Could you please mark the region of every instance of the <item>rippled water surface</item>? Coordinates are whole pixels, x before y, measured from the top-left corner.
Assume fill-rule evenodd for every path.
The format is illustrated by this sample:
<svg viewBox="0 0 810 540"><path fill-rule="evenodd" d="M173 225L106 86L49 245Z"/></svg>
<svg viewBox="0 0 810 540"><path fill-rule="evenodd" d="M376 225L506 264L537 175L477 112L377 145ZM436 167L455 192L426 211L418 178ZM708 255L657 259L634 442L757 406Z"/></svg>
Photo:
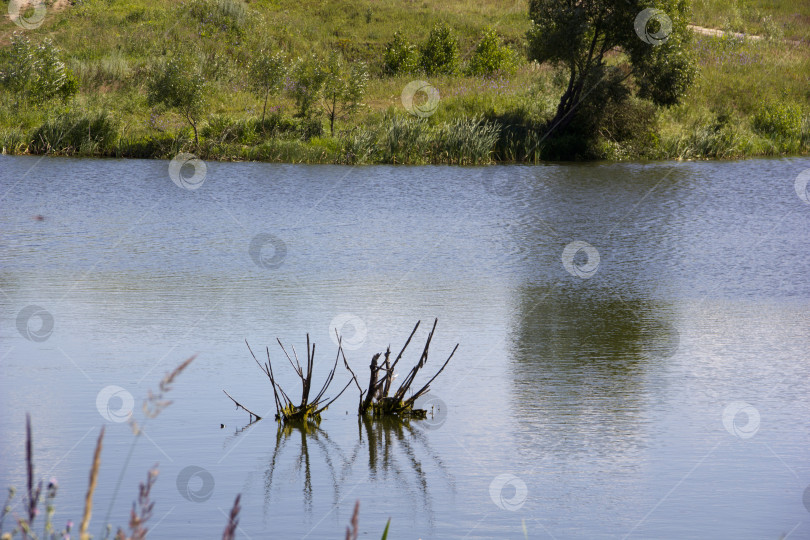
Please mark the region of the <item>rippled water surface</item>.
<svg viewBox="0 0 810 540"><path fill-rule="evenodd" d="M362 538L378 538L390 516L392 538L810 538L810 365L808 361L810 206L797 195L794 179L810 165L807 159L688 163L547 165L534 167L350 167L209 163L205 179L196 190L181 189L169 179L168 162L0 157L0 485L25 485L25 412L32 416L37 476L59 479L56 524L80 520L93 449L101 427L106 427L92 531L101 538L105 521L124 526L148 468L159 462L150 538L218 538L236 494L241 492L240 538L341 538L359 499ZM358 422L354 386L332 405L317 428L278 430L269 382L250 357L244 339L263 355L266 344L283 385L294 388L296 378L274 339L305 349L307 332L316 344L316 384L324 378L336 355L329 325L342 326L349 362L364 382L372 353L401 347L417 319L423 321L414 340L423 343L434 317L439 319L426 371L437 370L457 342L461 345L445 372L432 384L434 418L404 425ZM166 394L173 402L155 418L145 419L140 404L166 373L194 353L197 357ZM251 425L221 390L267 418ZM117 414L131 405L143 432L138 438ZM331 396L349 380L345 370L338 369ZM403 363L419 360L413 344Z"/></svg>

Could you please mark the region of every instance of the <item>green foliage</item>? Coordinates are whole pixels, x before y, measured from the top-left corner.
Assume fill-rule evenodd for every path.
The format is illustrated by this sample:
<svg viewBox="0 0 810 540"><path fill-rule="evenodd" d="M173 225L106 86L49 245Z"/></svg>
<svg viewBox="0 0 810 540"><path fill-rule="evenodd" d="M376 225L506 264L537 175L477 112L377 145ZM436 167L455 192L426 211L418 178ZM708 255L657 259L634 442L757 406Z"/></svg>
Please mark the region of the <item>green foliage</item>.
<svg viewBox="0 0 810 540"><path fill-rule="evenodd" d="M463 165L475 165L489 163L492 151L499 138L500 127L481 118L471 118L462 116L440 126L437 138L439 155L442 157L441 162Z"/></svg>
<svg viewBox="0 0 810 540"><path fill-rule="evenodd" d="M392 42L386 43L383 61L384 72L393 75L415 73L419 68L419 57L416 48L405 39L400 32L395 32Z"/></svg>
<svg viewBox="0 0 810 540"><path fill-rule="evenodd" d="M33 132L30 137L31 141L29 151L36 154L55 153L61 154L104 155L115 143L118 132L117 122L104 111L91 114L77 113L64 113L46 121Z"/></svg>
<svg viewBox="0 0 810 540"><path fill-rule="evenodd" d="M313 113L313 108L319 98L328 74L322 61L314 54L307 57L299 58L290 71L289 79L286 86L287 93L292 97L298 110L297 116L308 119Z"/></svg>
<svg viewBox="0 0 810 540"><path fill-rule="evenodd" d="M201 34L213 33L218 31L227 32L241 33L247 20L247 10L244 4L239 0L191 0L188 7L189 13L202 24Z"/></svg>
<svg viewBox="0 0 810 540"><path fill-rule="evenodd" d="M440 74L451 74L457 71L459 63L459 52L457 39L453 36L451 28L445 23L435 25L429 34L427 40L419 47L420 57L420 65L424 72L429 75Z"/></svg>
<svg viewBox="0 0 810 540"><path fill-rule="evenodd" d="M269 96L278 92L282 89L286 74L286 65L287 63L285 55L279 51L271 54L269 50L261 49L250 64L249 72L250 86L258 96L263 99L262 122L264 119L267 105L267 101Z"/></svg>
<svg viewBox="0 0 810 540"><path fill-rule="evenodd" d="M345 118L357 111L365 94L369 76L365 64L358 62L349 67L339 54L332 54L323 67L326 74L323 85L321 102L330 124L330 133L334 137L334 121L339 118Z"/></svg>
<svg viewBox="0 0 810 540"><path fill-rule="evenodd" d="M755 131L761 134L774 138L797 138L801 136L803 120L802 109L797 105L790 103L780 102L762 103L753 118L752 125Z"/></svg>
<svg viewBox="0 0 810 540"><path fill-rule="evenodd" d="M515 53L507 46L503 45L501 39L495 31L491 28L486 28L483 33L481 39L476 47L467 67L467 74L474 76L490 76L498 72L513 73L517 66L517 59Z"/></svg>
<svg viewBox="0 0 810 540"><path fill-rule="evenodd" d="M176 110L184 117L194 130L195 138L195 143L198 143L197 125L204 109L206 87L204 78L198 65L186 57L175 56L154 66L147 82L147 101L150 107L159 106Z"/></svg>
<svg viewBox="0 0 810 540"><path fill-rule="evenodd" d="M22 100L35 105L44 103L55 98L60 98L65 102L78 91L78 82L76 78L61 59L61 51L48 37L39 43L33 43L26 35L15 32L12 36L10 47L6 50L0 59L0 83Z"/></svg>
<svg viewBox="0 0 810 540"><path fill-rule="evenodd" d="M527 34L529 57L541 63L548 62L567 72L567 82L551 125L560 133L578 117L586 116L593 107L583 106L589 100L597 107L600 102L593 91L607 83L602 75L612 75L608 85L614 87L621 86L626 89L625 98L614 88L612 95L614 100L625 99L635 87L640 97L647 98L659 105L673 105L679 102L696 77L695 58L692 48L692 33L686 27L688 20L688 3L681 0L662 0L657 3L658 14L648 18L647 32L663 31L664 35L651 39L647 33L644 39L635 33L636 18L648 6L646 0L631 0L617 4L611 0L592 0L586 9L577 3L571 3L566 0L529 0L529 11L533 26ZM614 71L609 69L608 52L618 49L625 51L630 65L621 67L627 74L632 73L636 86L629 85L628 76L613 77ZM671 30L661 26L662 21L671 21ZM587 136L589 132L585 131L575 135Z"/></svg>
<svg viewBox="0 0 810 540"><path fill-rule="evenodd" d="M381 127L381 136L379 142L379 159L385 163L407 163L422 162L429 150L430 144L430 129L426 120L421 118L406 117L390 114L384 118Z"/></svg>

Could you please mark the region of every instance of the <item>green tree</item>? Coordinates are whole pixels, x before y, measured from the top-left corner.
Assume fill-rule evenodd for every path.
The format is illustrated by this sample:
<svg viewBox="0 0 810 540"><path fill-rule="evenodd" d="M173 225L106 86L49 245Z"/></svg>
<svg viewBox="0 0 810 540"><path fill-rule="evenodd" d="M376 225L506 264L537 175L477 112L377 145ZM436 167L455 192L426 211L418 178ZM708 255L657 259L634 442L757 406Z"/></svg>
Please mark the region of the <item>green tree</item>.
<svg viewBox="0 0 810 540"><path fill-rule="evenodd" d="M457 70L459 62L459 53L457 40L452 34L450 27L446 23L442 23L434 26L430 32L426 42L421 45L419 50L420 54L420 64L425 73L429 75L440 73L451 74Z"/></svg>
<svg viewBox="0 0 810 540"><path fill-rule="evenodd" d="M19 33L13 33L11 43L0 64L0 83L23 100L33 104L41 104L55 98L61 98L64 102L78 91L78 82L76 78L61 59L62 51L47 38L39 43L32 43L28 37Z"/></svg>
<svg viewBox="0 0 810 540"><path fill-rule="evenodd" d="M160 63L153 68L147 83L147 99L149 106L153 107L157 105L176 110L186 119L194 131L195 145L199 145L197 125L205 107L205 80L197 63L185 57L174 57Z"/></svg>
<svg viewBox="0 0 810 540"><path fill-rule="evenodd" d="M503 44L501 39L495 31L491 28L486 28L483 33L482 37L472 55L467 67L467 73L474 76L479 75L491 75L499 71L512 72L516 69L516 60L514 52L508 47Z"/></svg>
<svg viewBox="0 0 810 540"><path fill-rule="evenodd" d="M251 86L258 95L263 98L264 102L262 116L262 124L264 121L268 98L271 94L274 94L281 90L287 72L285 56L280 51L272 54L268 51L263 49L259 52L257 56L250 65L249 73Z"/></svg>
<svg viewBox="0 0 810 540"><path fill-rule="evenodd" d="M392 41L386 44L383 61L384 71L392 75L412 73L418 70L419 66L419 59L417 49L405 39L400 32L395 32L394 36Z"/></svg>
<svg viewBox="0 0 810 540"><path fill-rule="evenodd" d="M365 64L359 62L355 63L349 68L341 55L335 55L330 56L324 67L326 73L321 98L322 106L329 120L331 136L334 136L334 124L336 119L346 117L353 113L360 107L362 99L365 93L369 76Z"/></svg>
<svg viewBox="0 0 810 540"><path fill-rule="evenodd" d="M668 106L678 103L696 77L695 59L691 43L691 32L687 29L689 0L660 0L656 5L655 16L646 17L641 13L651 5L649 0L583 0L576 2L568 0L529 0L529 10L532 26L527 35L530 59L555 65L566 74L567 82L551 124L552 129L563 129L571 123L589 100L595 104L605 97L615 100L626 99L633 90L640 97L650 99L656 104ZM624 53L614 65L608 65L608 54L617 52ZM643 38L635 30L642 23L640 28ZM629 84L631 76L636 85Z"/></svg>
<svg viewBox="0 0 810 540"><path fill-rule="evenodd" d="M287 91L294 100L298 109L297 116L304 118L310 118L313 108L316 104L327 77L327 72L322 61L314 55L298 59L290 72L290 80L286 87Z"/></svg>

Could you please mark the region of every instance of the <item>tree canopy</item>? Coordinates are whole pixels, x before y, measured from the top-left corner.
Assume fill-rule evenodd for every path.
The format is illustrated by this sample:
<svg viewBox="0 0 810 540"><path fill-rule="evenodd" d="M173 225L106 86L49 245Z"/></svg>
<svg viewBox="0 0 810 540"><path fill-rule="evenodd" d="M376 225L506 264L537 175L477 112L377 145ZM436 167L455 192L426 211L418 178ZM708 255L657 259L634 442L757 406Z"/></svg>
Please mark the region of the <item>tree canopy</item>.
<svg viewBox="0 0 810 540"><path fill-rule="evenodd" d="M668 106L678 103L695 79L696 69L691 43L691 33L687 28L689 8L688 0L660 0L654 6L647 0L529 0L529 13L533 25L528 34L529 58L541 63L548 62L560 68L567 76L567 84L550 126L551 130L562 130L591 104L597 109L607 101L619 102L633 94L659 105Z"/></svg>

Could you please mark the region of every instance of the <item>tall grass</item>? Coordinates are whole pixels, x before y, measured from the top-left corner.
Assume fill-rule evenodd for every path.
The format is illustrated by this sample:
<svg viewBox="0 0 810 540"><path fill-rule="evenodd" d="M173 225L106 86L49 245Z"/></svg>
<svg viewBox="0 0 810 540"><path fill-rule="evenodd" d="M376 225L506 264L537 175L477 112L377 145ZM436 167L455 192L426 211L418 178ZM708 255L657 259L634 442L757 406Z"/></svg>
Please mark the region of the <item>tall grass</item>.
<svg viewBox="0 0 810 540"><path fill-rule="evenodd" d="M114 119L106 112L84 113L75 112L62 114L48 120L35 130L30 137L31 142L28 148L30 152L39 154L86 155L106 155L115 144L118 134L118 126Z"/></svg>

